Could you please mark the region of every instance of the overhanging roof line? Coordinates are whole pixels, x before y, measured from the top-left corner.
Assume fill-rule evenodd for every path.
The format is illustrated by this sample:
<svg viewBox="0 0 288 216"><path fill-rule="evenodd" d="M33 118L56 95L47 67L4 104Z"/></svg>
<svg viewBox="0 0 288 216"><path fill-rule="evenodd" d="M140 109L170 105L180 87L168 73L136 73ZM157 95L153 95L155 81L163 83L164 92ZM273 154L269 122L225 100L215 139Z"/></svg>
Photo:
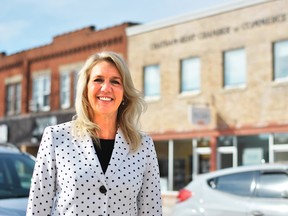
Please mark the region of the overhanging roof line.
<svg viewBox="0 0 288 216"><path fill-rule="evenodd" d="M144 24L126 28L126 32L127 36L132 36L143 33L175 25L207 17L212 16L223 13L239 9L267 2L276 1L278 0L232 0L232 1L216 6L218 7L213 7L206 9L194 12L187 14L156 21L154 22Z"/></svg>

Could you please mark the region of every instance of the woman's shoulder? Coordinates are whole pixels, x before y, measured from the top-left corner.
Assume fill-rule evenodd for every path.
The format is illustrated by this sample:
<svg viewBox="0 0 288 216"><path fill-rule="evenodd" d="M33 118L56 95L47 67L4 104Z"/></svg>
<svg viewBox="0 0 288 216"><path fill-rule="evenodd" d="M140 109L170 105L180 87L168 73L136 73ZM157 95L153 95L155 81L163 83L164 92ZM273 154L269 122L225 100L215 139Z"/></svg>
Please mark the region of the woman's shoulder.
<svg viewBox="0 0 288 216"><path fill-rule="evenodd" d="M142 132L141 135L142 135L142 139L141 144L139 150L140 151L141 151L145 152L147 157L154 157L156 153L155 152L155 147L153 139L149 134L145 133Z"/></svg>
<svg viewBox="0 0 288 216"><path fill-rule="evenodd" d="M154 145L152 137L148 134L144 132L139 133L141 134L142 142L143 145L147 146L147 145L151 146L152 145L153 146Z"/></svg>
<svg viewBox="0 0 288 216"><path fill-rule="evenodd" d="M150 135L148 133L141 131L140 134L142 138L142 140L145 139L152 139Z"/></svg>
<svg viewBox="0 0 288 216"><path fill-rule="evenodd" d="M67 122L66 122L50 126L48 126L47 125L46 130L57 131L55 132L66 131L70 131L72 126L71 127L72 123L73 122L69 121Z"/></svg>

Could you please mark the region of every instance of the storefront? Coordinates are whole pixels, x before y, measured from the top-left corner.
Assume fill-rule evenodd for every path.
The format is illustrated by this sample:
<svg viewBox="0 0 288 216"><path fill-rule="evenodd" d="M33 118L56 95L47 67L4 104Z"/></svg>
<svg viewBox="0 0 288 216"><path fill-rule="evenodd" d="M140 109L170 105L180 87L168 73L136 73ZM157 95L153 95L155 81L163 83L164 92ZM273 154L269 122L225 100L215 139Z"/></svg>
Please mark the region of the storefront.
<svg viewBox="0 0 288 216"><path fill-rule="evenodd" d="M273 134L261 134L246 136L223 136L218 138L217 155L217 168L220 169L228 167L242 166L249 165L265 163L284 162L288 162L288 133L277 133Z"/></svg>

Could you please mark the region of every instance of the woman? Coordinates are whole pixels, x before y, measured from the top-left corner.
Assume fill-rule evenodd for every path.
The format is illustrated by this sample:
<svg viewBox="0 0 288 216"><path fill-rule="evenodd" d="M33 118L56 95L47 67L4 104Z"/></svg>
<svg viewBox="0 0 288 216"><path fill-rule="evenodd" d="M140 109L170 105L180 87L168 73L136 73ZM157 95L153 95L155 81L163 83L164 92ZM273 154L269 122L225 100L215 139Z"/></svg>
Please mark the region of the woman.
<svg viewBox="0 0 288 216"><path fill-rule="evenodd" d="M134 87L130 73L126 64L120 56L113 52L103 52L91 56L80 71L77 86L77 92L75 105L76 115L72 121L54 126L45 128L39 149L31 186L27 210L27 215L77 215L81 216L88 215L103 215L116 216L122 215L141 216L155 216L162 215L162 209L159 172L155 149L152 139L138 130L138 121L144 107L144 103L139 93Z"/></svg>

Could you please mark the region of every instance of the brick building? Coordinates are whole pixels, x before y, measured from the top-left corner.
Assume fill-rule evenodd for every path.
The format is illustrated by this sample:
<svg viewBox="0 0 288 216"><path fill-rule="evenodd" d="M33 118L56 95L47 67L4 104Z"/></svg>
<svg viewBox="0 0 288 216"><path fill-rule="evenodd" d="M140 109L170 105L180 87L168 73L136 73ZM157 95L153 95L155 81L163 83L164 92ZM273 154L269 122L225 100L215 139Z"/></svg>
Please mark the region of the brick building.
<svg viewBox="0 0 288 216"><path fill-rule="evenodd" d="M288 0L237 0L218 7L169 19L162 20L127 28L128 45L128 59L136 87L142 90L149 108L141 120L143 130L151 134L154 140L158 156L163 190L171 191L180 189L198 174L221 168L263 163L288 161L288 17Z"/></svg>
<svg viewBox="0 0 288 216"><path fill-rule="evenodd" d="M26 151L36 154L40 140L44 127L70 120L74 114L75 79L78 71L88 56L96 52L104 50L112 50L120 53L127 59L127 42L125 30L128 26L135 25L132 23L123 23L123 24L100 30L96 30L93 26L60 35L54 37L52 43L39 47L23 51L7 56L3 53L0 54L0 135L1 141L7 141L16 144Z"/></svg>

